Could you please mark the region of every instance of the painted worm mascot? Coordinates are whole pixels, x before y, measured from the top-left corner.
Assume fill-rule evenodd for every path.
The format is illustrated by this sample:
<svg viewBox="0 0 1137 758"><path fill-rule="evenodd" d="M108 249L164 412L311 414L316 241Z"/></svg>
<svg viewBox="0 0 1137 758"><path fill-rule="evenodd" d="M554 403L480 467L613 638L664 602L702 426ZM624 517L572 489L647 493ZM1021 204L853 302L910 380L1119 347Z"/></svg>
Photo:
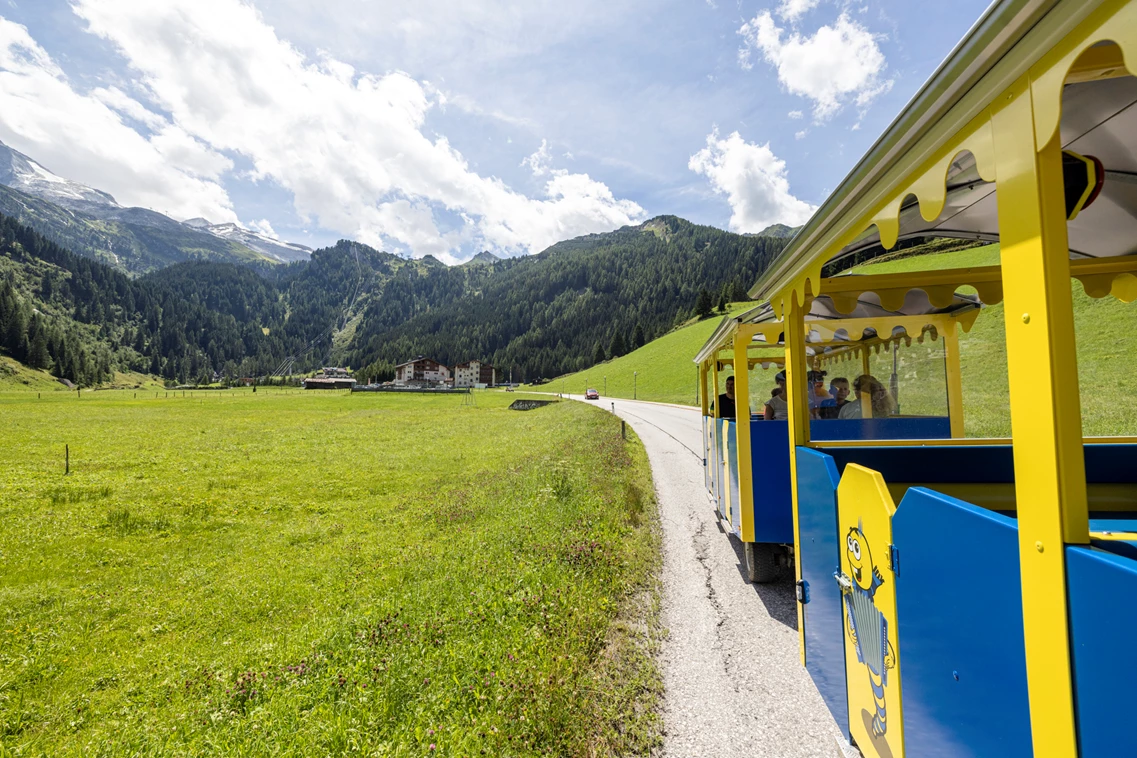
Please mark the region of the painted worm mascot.
<svg viewBox="0 0 1137 758"><path fill-rule="evenodd" d="M847 535L847 553L851 570L852 586L844 593L848 632L855 647L858 661L864 664L868 671L876 712L872 719L873 736L883 737L887 730L885 691L889 669L895 668L895 655L888 640L888 620L875 605L876 590L885 582L883 576L873 563L869 543L863 532L863 523L859 522L857 527L850 529Z"/></svg>

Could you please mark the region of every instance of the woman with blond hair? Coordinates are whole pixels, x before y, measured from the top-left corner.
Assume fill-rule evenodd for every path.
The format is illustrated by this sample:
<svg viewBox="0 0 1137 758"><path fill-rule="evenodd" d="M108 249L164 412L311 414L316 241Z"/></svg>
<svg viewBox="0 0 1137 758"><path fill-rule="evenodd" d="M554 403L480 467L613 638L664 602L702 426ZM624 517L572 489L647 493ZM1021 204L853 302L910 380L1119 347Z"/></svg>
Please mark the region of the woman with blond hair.
<svg viewBox="0 0 1137 758"><path fill-rule="evenodd" d="M862 412L863 397L867 396L871 405L871 418L880 418L896 414L896 406L895 402L885 385L870 374L864 374L854 379L853 388L857 398L841 407L838 419L859 419L863 417Z"/></svg>

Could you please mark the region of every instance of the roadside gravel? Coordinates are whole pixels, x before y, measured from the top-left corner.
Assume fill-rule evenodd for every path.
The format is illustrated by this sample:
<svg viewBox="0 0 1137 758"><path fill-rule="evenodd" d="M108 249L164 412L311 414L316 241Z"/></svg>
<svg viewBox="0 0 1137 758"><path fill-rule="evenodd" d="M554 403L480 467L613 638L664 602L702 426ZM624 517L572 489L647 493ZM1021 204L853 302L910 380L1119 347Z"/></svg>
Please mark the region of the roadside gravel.
<svg viewBox="0 0 1137 758"><path fill-rule="evenodd" d="M785 758L842 757L838 728L800 662L792 578L768 585L746 584L741 542L722 531L704 485L700 416L697 410L633 401L603 399L593 402L627 420L644 443L649 456L658 497L663 531L663 577L662 620L667 632L660 656L664 682L664 757L669 758L725 758L732 756Z"/></svg>

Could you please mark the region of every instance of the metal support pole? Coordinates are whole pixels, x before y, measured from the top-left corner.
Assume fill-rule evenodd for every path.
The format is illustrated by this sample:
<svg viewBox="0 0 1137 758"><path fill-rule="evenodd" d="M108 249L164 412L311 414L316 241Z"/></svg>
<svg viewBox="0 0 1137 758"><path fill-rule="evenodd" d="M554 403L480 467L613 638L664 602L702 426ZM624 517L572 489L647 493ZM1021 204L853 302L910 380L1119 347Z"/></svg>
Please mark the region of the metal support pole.
<svg viewBox="0 0 1137 758"><path fill-rule="evenodd" d="M1062 150L1059 134L1046 135L1044 145L1037 142L1030 78L1025 76L1012 86L991 119L993 144L997 164L1006 343L1016 494L1026 668L1033 744L1037 756L1070 756L1078 754L1065 568L1066 544L1089 544L1088 509L1064 193Z"/></svg>
<svg viewBox="0 0 1137 758"><path fill-rule="evenodd" d="M739 499L739 523L735 525L740 528L742 542L747 543L754 542L755 538L751 449L750 440L751 436L750 397L748 361L748 347L752 337L751 327L743 325L736 332L734 344L735 415L736 425L736 450L738 473Z"/></svg>
<svg viewBox="0 0 1137 758"><path fill-rule="evenodd" d="M962 396L962 388L958 333L956 324L948 324L943 336L944 340L948 411L951 434L952 438L964 438L964 416Z"/></svg>
<svg viewBox="0 0 1137 758"><path fill-rule="evenodd" d="M806 330L804 320L804 307L797 300L797 293L790 293L784 320L786 389L785 393L788 406L791 488L795 546L801 546L798 500L797 461L797 448L809 445L810 419L808 398L805 394L807 369L806 350ZM800 660L805 666L804 606L797 602ZM802 578L802 566L800 561L795 561L795 580L800 582Z"/></svg>

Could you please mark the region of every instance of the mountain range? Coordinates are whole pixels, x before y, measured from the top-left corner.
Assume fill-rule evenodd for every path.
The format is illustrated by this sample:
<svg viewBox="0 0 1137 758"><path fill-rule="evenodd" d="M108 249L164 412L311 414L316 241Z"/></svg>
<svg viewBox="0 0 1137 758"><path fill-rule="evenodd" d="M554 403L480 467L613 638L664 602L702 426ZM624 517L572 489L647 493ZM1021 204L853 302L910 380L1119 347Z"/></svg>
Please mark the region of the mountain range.
<svg viewBox="0 0 1137 758"><path fill-rule="evenodd" d="M185 260L213 260L249 264L269 265L309 259L311 250L303 246L271 239L233 224L212 224L203 219L194 219L184 223L148 209L122 206L108 193L59 176L28 156L0 142L0 212L32 227L75 253L101 261L131 275L140 275Z"/></svg>
<svg viewBox="0 0 1137 758"><path fill-rule="evenodd" d="M794 230L779 224L754 235L739 235L665 215L613 231L564 240L535 255L503 259L485 250L461 265L449 266L429 255L414 260L346 240L316 252L239 227L198 218L181 222L146 209L120 206L111 194L60 177L29 157L0 143L0 280L5 300L0 313L0 346L15 357L79 382L101 381L112 368L146 371L179 382L206 380L215 373L261 375L305 370L332 362L363 370L362 376L382 378L409 355L426 354L448 365L476 358L509 369L521 380L556 376L620 354L662 334L713 303L743 299L747 287L784 247Z"/></svg>
<svg viewBox="0 0 1137 758"><path fill-rule="evenodd" d="M216 237L236 242L282 263L309 260L312 250L306 246L282 241L248 230L234 223L212 224L204 218L193 218L182 223L186 226L205 231Z"/></svg>
<svg viewBox="0 0 1137 758"><path fill-rule="evenodd" d="M501 260L487 253L462 266L446 266L434 258L409 259L346 240L312 253L310 260L275 266L250 267L217 260L188 260L133 278L111 266L71 252L17 220L0 214L0 351L83 385L105 381L112 369L144 371L178 383L210 380L217 372L231 377L299 373L330 363L352 366L362 377L390 378L395 364L420 353L449 364L475 358L495 364L522 380L556 376L626 352L696 315L697 303L745 298L745 286L780 252L785 240L772 237L745 237L670 217L562 242L537 255Z"/></svg>

